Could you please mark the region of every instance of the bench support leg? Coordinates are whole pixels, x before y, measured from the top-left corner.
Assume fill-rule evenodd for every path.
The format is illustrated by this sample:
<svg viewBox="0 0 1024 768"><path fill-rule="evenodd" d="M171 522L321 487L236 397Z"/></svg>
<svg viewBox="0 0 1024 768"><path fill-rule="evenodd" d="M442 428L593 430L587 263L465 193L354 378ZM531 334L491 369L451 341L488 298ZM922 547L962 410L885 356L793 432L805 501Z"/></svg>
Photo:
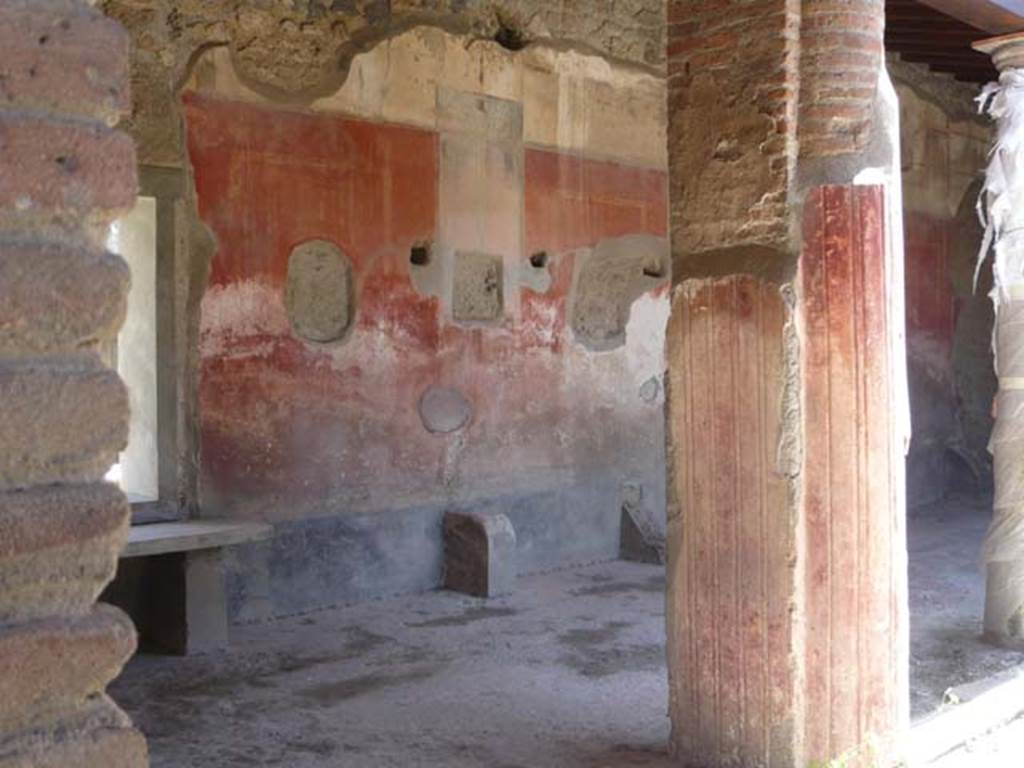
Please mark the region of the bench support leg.
<svg viewBox="0 0 1024 768"><path fill-rule="evenodd" d="M140 651L160 654L187 655L228 647L228 624L222 548L125 559L120 561L116 579L107 589L101 599L125 610L133 620L138 631Z"/></svg>
<svg viewBox="0 0 1024 768"><path fill-rule="evenodd" d="M186 553L185 560L183 591L184 595L187 632L185 654L225 648L228 644L228 629L227 606L224 579L222 549L212 549Z"/></svg>

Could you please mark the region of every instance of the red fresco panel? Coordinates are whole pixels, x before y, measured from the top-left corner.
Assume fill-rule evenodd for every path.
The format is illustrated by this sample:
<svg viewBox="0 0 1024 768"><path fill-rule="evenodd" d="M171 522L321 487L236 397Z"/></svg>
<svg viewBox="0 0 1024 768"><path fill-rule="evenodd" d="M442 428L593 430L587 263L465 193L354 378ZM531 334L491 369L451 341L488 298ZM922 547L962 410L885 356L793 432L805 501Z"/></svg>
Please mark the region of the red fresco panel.
<svg viewBox="0 0 1024 768"><path fill-rule="evenodd" d="M956 317L956 305L950 273L950 262L953 231L961 225L954 219L941 219L925 213L906 211L904 215L905 244L907 330L909 336L925 335L940 342L951 357Z"/></svg>
<svg viewBox="0 0 1024 768"><path fill-rule="evenodd" d="M369 430L379 444L363 454L352 450L351 413L369 408L368 388L387 401L415 401L415 378L428 378L436 363L430 358L440 343L440 311L435 299L416 294L408 280L406 262L411 243L434 236L436 212L437 139L428 131L297 112L276 111L189 94L185 99L190 155L194 167L201 215L217 237L218 248L211 265L209 290L257 284L282 292L293 246L312 238L334 241L352 261L358 294L356 324L363 329L378 329L399 340L408 352L408 376L367 383L364 376L365 356L350 354L339 367L331 356L283 331L269 336L245 317L233 317L228 347L203 351L200 384L205 487L232 498L260 498L277 505L285 495L323 494L347 474L362 472L363 462L385 460L393 467L425 472L432 463L403 448L399 435L411 423L399 420Z"/></svg>
<svg viewBox="0 0 1024 768"><path fill-rule="evenodd" d="M660 170L638 168L539 149L527 149L525 165L526 193L526 239L528 252L544 251L559 253L594 245L602 239L640 233L666 237L668 224L667 197L667 174Z"/></svg>
<svg viewBox="0 0 1024 768"><path fill-rule="evenodd" d="M567 301L575 265L570 255L551 260L552 288L544 294L523 290L520 320L485 329L446 325L438 299L417 293L409 280L408 259L412 243L436 238L438 198L438 139L436 132L339 116L266 108L192 94L185 97L188 138L201 215L218 239L206 299L240 295L254 286L271 294L277 325L269 331L257 321L262 307L228 303L218 318L204 317L204 338L212 322L220 336L202 345L200 383L204 495L219 511L244 516L302 515L318 505L393 496L435 488L446 447L420 425L415 404L428 382L456 383L476 405L469 435L476 445L529 446L529 456L541 466L557 466L614 451L615 446L578 440L575 456L559 443L552 423L572 424L586 414L584 397L563 393ZM528 149L525 228L533 249L556 254L624 234L665 235L667 227L666 173ZM303 343L278 322L289 254L295 245L314 238L335 242L353 262L356 297L355 331L348 342L332 350ZM502 457L494 451L494 474L502 472ZM217 502L238 504L239 510L217 508ZM538 402L537 390L551 394Z"/></svg>

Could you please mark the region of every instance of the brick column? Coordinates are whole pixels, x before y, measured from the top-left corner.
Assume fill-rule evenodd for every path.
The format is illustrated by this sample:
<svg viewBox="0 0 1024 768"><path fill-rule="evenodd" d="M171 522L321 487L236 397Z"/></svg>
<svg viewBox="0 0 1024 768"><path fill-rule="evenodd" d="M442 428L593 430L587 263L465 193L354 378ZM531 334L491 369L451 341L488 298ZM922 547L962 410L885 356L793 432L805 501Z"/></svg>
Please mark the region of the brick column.
<svg viewBox="0 0 1024 768"><path fill-rule="evenodd" d="M887 210L887 198L898 200L898 136L894 138L894 103L882 65L882 0L669 0L669 96L674 288L668 343L670 472L668 628L673 751L682 766L798 768L842 759L848 767L893 764L909 717L907 604L903 477L905 410L900 302L902 294L897 211ZM868 176L878 184L856 186Z"/></svg>
<svg viewBox="0 0 1024 768"><path fill-rule="evenodd" d="M135 634L130 622L115 609L94 605L99 592L112 577L129 522L124 495L101 480L127 439L127 395L116 374L102 366L96 353L97 342L114 334L122 321L129 276L124 263L101 248L108 223L135 201L135 159L131 139L111 128L128 105L128 40L118 26L78 0L4 0L0 5L0 269L0 682L0 767L136 768L147 764L145 740L103 691L135 649Z"/></svg>

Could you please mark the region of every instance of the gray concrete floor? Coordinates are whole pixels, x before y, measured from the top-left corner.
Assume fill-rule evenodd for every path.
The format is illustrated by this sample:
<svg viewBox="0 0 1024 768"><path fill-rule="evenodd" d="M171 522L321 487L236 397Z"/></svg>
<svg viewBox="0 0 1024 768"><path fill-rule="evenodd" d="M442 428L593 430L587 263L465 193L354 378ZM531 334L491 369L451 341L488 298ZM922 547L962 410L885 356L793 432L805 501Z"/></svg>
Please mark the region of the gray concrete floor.
<svg viewBox="0 0 1024 768"><path fill-rule="evenodd" d="M287 768L444 766L448 768L599 768L615 766L668 767L667 675L664 654L664 574L658 567L616 562L520 579L515 595L488 603L445 592L403 597L234 629L230 651L185 659L145 656L133 660L111 691L150 739L153 768L283 766ZM979 640L985 586L976 556L988 522L989 500L965 495L916 511L909 520L912 633L912 701L915 718L938 708L947 689L1024 663L1024 655L993 649ZM958 762L941 766L1003 765L964 750ZM996 755L1008 737L997 735L975 747ZM1008 731L1024 738L1024 723Z"/></svg>
<svg viewBox="0 0 1024 768"><path fill-rule="evenodd" d="M276 766L291 768L423 766L510 768L636 766L659 768L669 765L665 752L669 731L664 635L664 569L620 562L519 579L516 595L487 603L444 592L399 598L234 629L231 651L184 659L145 656L134 659L110 691L149 737L153 768Z"/></svg>
<svg viewBox="0 0 1024 768"><path fill-rule="evenodd" d="M911 649L911 695L912 713L915 719L930 714L941 705L944 693L952 687L979 680L1024 663L1024 655L992 647L981 641L985 586L983 569L979 561L980 548L991 517L991 497L963 494L914 511L907 522L910 557Z"/></svg>

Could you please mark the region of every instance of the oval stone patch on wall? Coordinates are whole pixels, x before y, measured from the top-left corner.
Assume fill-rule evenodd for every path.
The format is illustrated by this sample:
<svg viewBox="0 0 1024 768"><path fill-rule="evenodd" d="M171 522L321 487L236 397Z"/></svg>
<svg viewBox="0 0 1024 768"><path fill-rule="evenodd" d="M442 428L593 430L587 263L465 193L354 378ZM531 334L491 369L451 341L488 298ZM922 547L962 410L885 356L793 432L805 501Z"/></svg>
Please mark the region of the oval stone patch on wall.
<svg viewBox="0 0 1024 768"><path fill-rule="evenodd" d="M294 249L289 257L285 300L287 312L294 332L303 339L313 342L324 343L340 340L350 327L353 315L352 269L350 262L337 246L327 241L315 240L301 244Z"/></svg>

